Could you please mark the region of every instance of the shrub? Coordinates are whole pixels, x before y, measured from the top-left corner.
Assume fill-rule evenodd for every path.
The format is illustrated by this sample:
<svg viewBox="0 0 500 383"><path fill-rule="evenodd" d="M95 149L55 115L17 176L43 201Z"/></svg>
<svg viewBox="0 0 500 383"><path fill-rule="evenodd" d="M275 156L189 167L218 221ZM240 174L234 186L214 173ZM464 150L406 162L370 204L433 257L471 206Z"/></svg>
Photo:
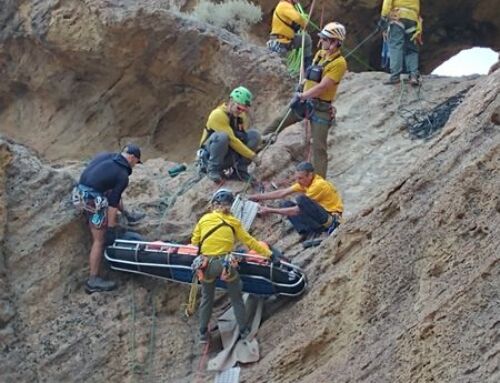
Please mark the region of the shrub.
<svg viewBox="0 0 500 383"><path fill-rule="evenodd" d="M224 29L237 34L241 34L247 31L250 26L262 20L262 14L261 7L246 0L232 0L226 1L216 4L206 0L201 0L193 10L191 16L199 20Z"/></svg>

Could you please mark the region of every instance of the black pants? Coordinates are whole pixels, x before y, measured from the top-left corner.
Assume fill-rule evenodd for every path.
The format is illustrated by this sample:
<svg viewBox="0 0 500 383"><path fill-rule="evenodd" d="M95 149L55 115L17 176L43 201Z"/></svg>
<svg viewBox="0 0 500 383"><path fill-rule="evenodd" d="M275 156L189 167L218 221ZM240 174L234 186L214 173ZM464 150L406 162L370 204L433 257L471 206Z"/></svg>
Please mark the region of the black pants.
<svg viewBox="0 0 500 383"><path fill-rule="evenodd" d="M283 207L287 207L298 206L300 210L300 214L293 216L288 216L288 218L297 232L302 235L306 235L312 233L320 233L328 229L324 225L328 222L330 215L323 207L313 200L303 195L301 195L296 198L296 202L290 201L285 201L280 205Z"/></svg>

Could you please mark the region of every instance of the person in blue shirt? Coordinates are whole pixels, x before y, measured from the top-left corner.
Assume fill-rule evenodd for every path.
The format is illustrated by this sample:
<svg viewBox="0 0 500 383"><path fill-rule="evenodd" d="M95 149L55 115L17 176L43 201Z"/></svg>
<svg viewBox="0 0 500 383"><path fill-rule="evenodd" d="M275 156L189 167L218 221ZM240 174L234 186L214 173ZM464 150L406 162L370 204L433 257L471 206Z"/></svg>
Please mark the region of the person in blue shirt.
<svg viewBox="0 0 500 383"><path fill-rule="evenodd" d="M122 210L121 203L122 194L129 184L129 178L135 165L141 162L141 152L138 146L130 144L123 148L122 153L102 153L93 158L81 174L79 183L73 191L73 202L77 208L86 212L92 237L92 245L89 257L90 275L85 284L85 289L87 293L110 291L116 288L116 282L105 280L99 276L100 266L105 245L111 245L117 237L117 219L118 211Z"/></svg>

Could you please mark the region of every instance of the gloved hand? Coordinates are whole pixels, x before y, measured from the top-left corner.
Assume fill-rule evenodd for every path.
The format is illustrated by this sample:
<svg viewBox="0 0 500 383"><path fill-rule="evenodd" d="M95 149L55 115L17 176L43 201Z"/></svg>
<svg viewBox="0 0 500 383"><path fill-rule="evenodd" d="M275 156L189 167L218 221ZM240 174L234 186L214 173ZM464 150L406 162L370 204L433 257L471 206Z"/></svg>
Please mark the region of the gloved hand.
<svg viewBox="0 0 500 383"><path fill-rule="evenodd" d="M105 238L105 246L109 246L113 245L114 241L118 238L119 232L119 227L117 226L113 226L115 227L109 227L106 229Z"/></svg>
<svg viewBox="0 0 500 383"><path fill-rule="evenodd" d="M283 253L279 250L273 247L271 247L272 254L271 257L271 261L274 267L280 266L281 261L280 263L281 258L283 258Z"/></svg>
<svg viewBox="0 0 500 383"><path fill-rule="evenodd" d="M300 92L296 92L292 98L289 105L290 108L294 108L295 107L302 102L303 102L301 99L301 94Z"/></svg>
<svg viewBox="0 0 500 383"><path fill-rule="evenodd" d="M377 24L377 29L379 30L383 30L387 29L389 21L387 17L381 17Z"/></svg>

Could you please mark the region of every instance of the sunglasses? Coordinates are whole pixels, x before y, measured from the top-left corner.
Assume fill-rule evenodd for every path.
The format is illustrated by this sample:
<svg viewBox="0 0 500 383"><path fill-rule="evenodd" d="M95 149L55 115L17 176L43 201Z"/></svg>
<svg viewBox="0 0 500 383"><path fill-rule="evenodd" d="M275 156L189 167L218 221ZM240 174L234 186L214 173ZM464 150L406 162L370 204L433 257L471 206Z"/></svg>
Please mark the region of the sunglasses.
<svg viewBox="0 0 500 383"><path fill-rule="evenodd" d="M240 104L236 104L236 110L239 112L246 112L248 111L248 107L244 105Z"/></svg>

